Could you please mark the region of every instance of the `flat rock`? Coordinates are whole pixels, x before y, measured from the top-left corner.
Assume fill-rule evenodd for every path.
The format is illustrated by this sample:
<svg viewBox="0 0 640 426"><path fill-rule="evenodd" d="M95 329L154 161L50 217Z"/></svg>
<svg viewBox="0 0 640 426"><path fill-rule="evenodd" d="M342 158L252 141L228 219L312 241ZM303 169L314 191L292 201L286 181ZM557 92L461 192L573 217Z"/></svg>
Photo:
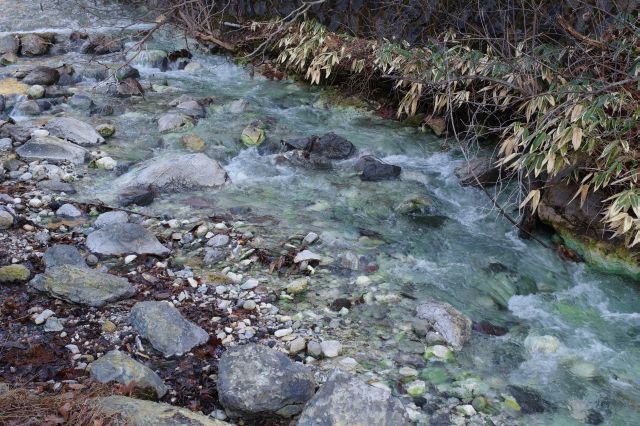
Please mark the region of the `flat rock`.
<svg viewBox="0 0 640 426"><path fill-rule="evenodd" d="M169 249L165 247L150 233L141 225L129 223L115 223L93 232L88 236L85 245L91 252L97 255L108 256L116 256L128 254L139 254L164 255L169 253Z"/></svg>
<svg viewBox="0 0 640 426"><path fill-rule="evenodd" d="M130 297L136 293L134 288L127 279L85 268L69 265L64 265L48 269L40 278L32 280L31 286L48 293L53 297L67 301L96 307L100 307L108 303Z"/></svg>
<svg viewBox="0 0 640 426"><path fill-rule="evenodd" d="M407 414L401 403L387 390L373 387L342 371L334 370L327 381L306 405L298 421L297 426L335 426L339 425L362 426L376 425L385 426L401 426L410 424Z"/></svg>
<svg viewBox="0 0 640 426"><path fill-rule="evenodd" d="M160 377L151 369L143 364L134 360L125 353L117 350L112 350L91 364L90 374L93 379L101 383L106 383L114 381L127 386L134 382L133 389L136 395L145 396L149 396L155 399L161 398L167 393L167 388Z"/></svg>
<svg viewBox="0 0 640 426"><path fill-rule="evenodd" d="M16 149L16 152L21 159L29 161L38 160L45 160L54 163L58 163L67 161L76 164L83 164L86 160L89 154L87 150L79 146L65 140L56 137L48 136L32 138L23 145Z"/></svg>
<svg viewBox="0 0 640 426"><path fill-rule="evenodd" d="M53 136L67 140L81 146L90 146L100 144L105 142L104 138L90 125L74 118L65 117L51 119L45 126L45 129Z"/></svg>
<svg viewBox="0 0 640 426"><path fill-rule="evenodd" d="M206 331L195 324L183 318L179 310L167 302L144 301L136 304L131 310L128 321L141 336L150 342L155 349L163 353L166 357L188 353L194 347L206 343L210 337Z"/></svg>
<svg viewBox="0 0 640 426"><path fill-rule="evenodd" d="M470 319L465 316L448 303L436 301L426 301L420 303L416 309L416 315L418 319L425 321L430 328L441 336L443 340L455 350L457 351L461 350L465 342L470 339L471 333L472 323Z"/></svg>
<svg viewBox="0 0 640 426"><path fill-rule="evenodd" d="M47 249L47 250L43 256L43 260L47 269L65 265L69 265L81 268L86 268L86 262L76 247L64 244L56 244Z"/></svg>
<svg viewBox="0 0 640 426"><path fill-rule="evenodd" d="M151 188L163 192L176 192L200 189L217 188L226 184L229 180L227 173L219 163L202 153L181 155L177 154L171 154L151 159L140 164L115 181L115 185L124 188Z"/></svg>
<svg viewBox="0 0 640 426"><path fill-rule="evenodd" d="M100 214L96 219L93 225L96 228L102 228L111 225L121 223L128 223L128 214L123 211L113 210L115 211L110 211Z"/></svg>
<svg viewBox="0 0 640 426"><path fill-rule="evenodd" d="M304 405L313 395L315 388L315 382L311 370L290 360L288 356L276 350L257 344L248 344L232 348L223 354L219 362L217 387L220 401L228 413L233 416L258 417L267 417L275 415L290 417L299 413Z"/></svg>
<svg viewBox="0 0 640 426"><path fill-rule="evenodd" d="M228 423L217 420L210 417L195 413L188 409L172 406L168 404L149 401L131 398L125 396L114 395L106 397L98 398L94 400L95 406L108 415L121 415L131 426L232 426Z"/></svg>
<svg viewBox="0 0 640 426"><path fill-rule="evenodd" d="M76 192L75 188L72 184L61 181L57 179L47 180L41 181L37 183L37 188L43 191L48 192L64 192L68 194L75 194Z"/></svg>
<svg viewBox="0 0 640 426"><path fill-rule="evenodd" d="M72 204L66 203L59 207L56 211L56 216L64 217L69 218L77 218L82 216L82 211L81 211L76 207Z"/></svg>

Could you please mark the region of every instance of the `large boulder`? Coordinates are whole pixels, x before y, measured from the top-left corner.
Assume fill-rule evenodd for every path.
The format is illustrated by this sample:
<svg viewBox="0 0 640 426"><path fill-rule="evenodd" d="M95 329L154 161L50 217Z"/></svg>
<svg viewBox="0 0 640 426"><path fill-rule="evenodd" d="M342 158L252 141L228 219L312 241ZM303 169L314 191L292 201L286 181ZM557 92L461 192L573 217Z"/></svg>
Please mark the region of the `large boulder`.
<svg viewBox="0 0 640 426"><path fill-rule="evenodd" d="M221 404L231 416L258 417L268 417L276 415L290 417L299 413L306 402L314 395L315 383L311 370L306 367L291 360L283 353L262 345L248 344L233 348L224 353L219 362L217 388Z"/></svg>
<svg viewBox="0 0 640 426"><path fill-rule="evenodd" d="M455 173L459 180L462 186L491 186L496 184L499 180L501 176L501 167L495 164L494 159L486 157L480 157L478 158L472 159L464 163L455 169Z"/></svg>
<svg viewBox="0 0 640 426"><path fill-rule="evenodd" d="M126 422L132 426L231 426L230 424L213 418L196 413L188 409L173 406L168 404L136 399L118 395L111 395L113 396L104 397L93 400L96 407L103 413L107 415L115 415L123 417Z"/></svg>
<svg viewBox="0 0 640 426"><path fill-rule="evenodd" d="M430 329L455 350L461 350L464 344L471 337L472 321L461 313L448 303L430 300L422 302L416 307L416 315L418 319L424 321Z"/></svg>
<svg viewBox="0 0 640 426"><path fill-rule="evenodd" d="M85 268L71 265L65 265L47 269L46 273L31 280L30 285L38 290L49 293L53 297L74 303L97 307L101 307L108 303L130 297L135 294L135 288L129 283L127 279Z"/></svg>
<svg viewBox="0 0 640 426"><path fill-rule="evenodd" d="M138 334L150 342L153 347L167 357L175 355L181 355L190 351L194 347L206 343L210 337L206 331L195 324L183 318L179 310L168 302L145 301L136 303L131 310L128 320L131 325Z"/></svg>
<svg viewBox="0 0 640 426"><path fill-rule="evenodd" d="M107 353L91 364L90 374L93 379L101 383L106 383L114 381L127 386L132 386L135 394L137 395L150 397L156 399L162 398L167 393L167 388L161 378L150 368L136 361L123 352L114 350Z"/></svg>
<svg viewBox="0 0 640 426"><path fill-rule="evenodd" d="M140 225L131 223L113 223L93 232L87 237L85 245L93 254L104 256L117 256L129 254L136 254L140 255L147 254L160 256L168 254L169 250L160 243L157 238Z"/></svg>
<svg viewBox="0 0 640 426"><path fill-rule="evenodd" d="M298 421L297 426L335 426L339 425L360 426L378 425L383 426L401 426L410 424L406 411L398 400L387 390L371 386L344 372L335 369L327 381L306 405Z"/></svg>
<svg viewBox="0 0 640 426"><path fill-rule="evenodd" d="M45 129L53 136L70 141L78 145L85 146L90 146L100 144L106 140L90 125L74 118L66 117L56 118L51 120L45 125Z"/></svg>
<svg viewBox="0 0 640 426"><path fill-rule="evenodd" d="M344 138L333 133L328 133L322 136L313 136L305 138L301 138L282 141L282 144L285 150L299 150L306 151L314 155L321 156L331 160L340 160L348 158L352 156L356 153L356 148L351 142Z"/></svg>
<svg viewBox="0 0 640 426"><path fill-rule="evenodd" d="M21 47L21 54L27 56L38 56L43 55L47 53L50 47L51 43L43 37L37 34L25 34L20 37Z"/></svg>
<svg viewBox="0 0 640 426"><path fill-rule="evenodd" d="M18 54L20 47L20 41L18 37L14 35L10 34L5 34L7 35L0 36L0 55L9 54Z"/></svg>
<svg viewBox="0 0 640 426"><path fill-rule="evenodd" d="M151 187L162 192L175 192L220 187L229 181L227 173L218 162L201 153L183 155L173 154L154 158L144 162L116 180L115 185L124 188L147 188Z"/></svg>
<svg viewBox="0 0 640 426"><path fill-rule="evenodd" d="M76 164L83 164L89 156L89 152L85 149L72 143L56 137L48 136L34 137L21 146L16 151L17 155L22 159L27 161L40 160L45 160L53 163L68 162Z"/></svg>
<svg viewBox="0 0 640 426"><path fill-rule="evenodd" d="M50 67L44 66L38 66L29 71L28 73L22 80L23 84L34 85L40 85L45 86L52 85L57 83L60 77L59 72L55 69Z"/></svg>

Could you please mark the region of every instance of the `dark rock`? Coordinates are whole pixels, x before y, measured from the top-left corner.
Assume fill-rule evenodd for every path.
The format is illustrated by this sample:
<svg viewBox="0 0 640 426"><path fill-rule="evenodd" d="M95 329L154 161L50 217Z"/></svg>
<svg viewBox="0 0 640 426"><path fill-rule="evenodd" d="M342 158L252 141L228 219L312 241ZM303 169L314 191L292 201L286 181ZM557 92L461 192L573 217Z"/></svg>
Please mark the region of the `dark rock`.
<svg viewBox="0 0 640 426"><path fill-rule="evenodd" d="M398 352L394 357L395 362L400 365L409 365L419 369L425 368L426 364L424 359L421 355L410 353Z"/></svg>
<svg viewBox="0 0 640 426"><path fill-rule="evenodd" d="M482 321L473 323L472 328L473 330L478 332L482 334L494 336L502 336L508 333L508 329L501 326L495 325L488 321L482 320Z"/></svg>
<svg viewBox="0 0 640 426"><path fill-rule="evenodd" d="M368 181L375 182L379 181L396 180L400 179L401 167L383 162L379 159L372 156L367 156L362 158L358 161L362 163L362 173L359 178L363 181Z"/></svg>
<svg viewBox="0 0 640 426"><path fill-rule="evenodd" d="M118 83L117 89L117 96L121 97L142 96L144 95L144 90L143 88L136 78L128 77Z"/></svg>
<svg viewBox="0 0 640 426"><path fill-rule="evenodd" d="M85 260L84 259L76 247L70 245L60 244L56 244L47 249L43 257L46 268L52 268L65 265L75 266L81 268L86 268Z"/></svg>
<svg viewBox="0 0 640 426"><path fill-rule="evenodd" d="M218 365L218 373L217 388L221 404L231 416L258 417L270 417L274 415L285 417L290 417L299 413L305 404L313 395L315 388L315 382L311 370L304 366L292 361L283 353L262 345L248 344L232 348L223 354Z"/></svg>
<svg viewBox="0 0 640 426"><path fill-rule="evenodd" d="M466 186L488 186L495 185L499 180L501 176L501 168L495 164L495 159L484 157L480 157L468 161L456 168L455 173L459 180L461 185Z"/></svg>
<svg viewBox="0 0 640 426"><path fill-rule="evenodd" d="M356 150L355 146L351 142L344 138L333 133L328 133L312 141L308 150L312 153L323 156L329 159L335 160L339 160L348 158L355 154Z"/></svg>
<svg viewBox="0 0 640 426"><path fill-rule="evenodd" d="M102 55L117 52L121 50L123 46L122 43L108 36L104 35L97 35L85 41L80 48L80 52L86 54Z"/></svg>
<svg viewBox="0 0 640 426"><path fill-rule="evenodd" d="M301 150L292 150L276 157L276 164L287 164L292 166L318 170L328 170L332 168L331 162L328 158L305 151Z"/></svg>
<svg viewBox="0 0 640 426"><path fill-rule="evenodd" d="M139 73L138 69L135 68L129 65L125 65L119 68L118 68L116 72L116 76L117 80L121 81L125 80L129 78L133 78L136 79L140 77L140 73Z"/></svg>
<svg viewBox="0 0 640 426"><path fill-rule="evenodd" d="M118 202L120 206L125 207L132 205L145 206L149 205L154 202L155 195L153 191L149 189L143 188L131 188L124 191L118 194Z"/></svg>
<svg viewBox="0 0 640 426"><path fill-rule="evenodd" d="M513 385L509 385L508 389L510 393L515 399L521 407L521 412L525 414L541 413L550 410L554 408L553 404L543 399L541 395L536 391L532 389L520 386Z"/></svg>
<svg viewBox="0 0 640 426"><path fill-rule="evenodd" d="M331 302L329 306L331 310L337 312L344 308L350 309L352 305L352 303L350 299L344 298L337 298Z"/></svg>
<svg viewBox="0 0 640 426"><path fill-rule="evenodd" d="M347 425L410 425L405 409L399 401L391 395L389 391L371 386L346 373L338 370L334 370L327 381L306 405L298 421L297 426L324 426Z"/></svg>
<svg viewBox="0 0 640 426"><path fill-rule="evenodd" d="M588 411L587 417L585 420L586 423L590 425L598 425L603 423L604 419L603 415L599 412L592 409Z"/></svg>
<svg viewBox="0 0 640 426"><path fill-rule="evenodd" d="M52 85L58 83L60 76L59 72L56 69L44 66L38 66L29 71L28 74L23 78L22 83L30 85L44 85L42 86Z"/></svg>

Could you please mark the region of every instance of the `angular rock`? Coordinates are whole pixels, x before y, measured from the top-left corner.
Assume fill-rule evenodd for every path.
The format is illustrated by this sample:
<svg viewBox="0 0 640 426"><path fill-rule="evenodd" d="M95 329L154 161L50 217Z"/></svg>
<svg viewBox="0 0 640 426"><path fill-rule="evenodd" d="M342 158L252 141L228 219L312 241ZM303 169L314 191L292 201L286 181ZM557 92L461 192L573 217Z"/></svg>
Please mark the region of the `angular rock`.
<svg viewBox="0 0 640 426"><path fill-rule="evenodd" d="M22 82L29 85L41 85L45 86L52 85L57 83L60 77L59 72L55 69L49 67L43 66L37 66L30 71L23 79Z"/></svg>
<svg viewBox="0 0 640 426"><path fill-rule="evenodd" d="M203 118L205 115L205 109L197 101L193 100L189 100L181 103L176 106L177 109L181 111L181 112L194 118Z"/></svg>
<svg viewBox="0 0 640 426"><path fill-rule="evenodd" d="M45 125L45 129L49 131L50 135L67 140L81 146L90 146L100 144L105 142L104 138L90 125L74 118L66 117L56 118L51 120Z"/></svg>
<svg viewBox="0 0 640 426"><path fill-rule="evenodd" d="M111 211L100 214L96 219L93 225L96 228L103 228L103 227L119 223L128 223L128 214L123 211L116 211Z"/></svg>
<svg viewBox="0 0 640 426"><path fill-rule="evenodd" d="M351 142L344 138L333 133L328 133L318 138L314 139L311 143L308 149L311 152L333 160L339 160L348 158L354 155L356 151L355 147Z"/></svg>
<svg viewBox="0 0 640 426"><path fill-rule="evenodd" d="M141 188L130 188L125 190L118 194L118 202L120 206L125 207L132 205L145 206L149 205L154 202L155 195L153 191L149 189Z"/></svg>
<svg viewBox="0 0 640 426"><path fill-rule="evenodd" d="M125 80L129 78L139 78L140 76L139 70L129 65L125 65L117 69L116 74L116 79L120 81Z"/></svg>
<svg viewBox="0 0 640 426"><path fill-rule="evenodd" d="M38 280L34 279L30 282L31 286L48 293L53 297L70 302L96 307L101 307L108 303L130 297L135 294L135 288L129 283L127 279L85 268L69 265L64 265L48 269Z"/></svg>
<svg viewBox="0 0 640 426"><path fill-rule="evenodd" d="M117 85L116 92L117 96L121 97L142 96L144 95L144 90L142 86L137 79L132 77L128 77L122 81Z"/></svg>
<svg viewBox="0 0 640 426"><path fill-rule="evenodd" d="M400 179L401 167L383 162L382 160L372 156L366 156L357 161L361 164L362 172L359 178L363 181L377 182L379 181L396 180Z"/></svg>
<svg viewBox="0 0 640 426"><path fill-rule="evenodd" d="M195 413L188 409L173 406L168 404L142 400L116 395L105 397L94 399L95 406L102 412L108 415L120 415L132 426L232 426L228 423L217 420L210 417Z"/></svg>
<svg viewBox="0 0 640 426"><path fill-rule="evenodd" d="M314 170L328 170L332 168L332 164L330 160L325 157L302 150L292 150L276 157L276 162L279 164L287 163L296 167L301 167Z"/></svg>
<svg viewBox="0 0 640 426"><path fill-rule="evenodd" d="M160 377L150 368L136 361L123 352L116 350L112 350L101 357L91 364L90 372L93 379L101 383L106 383L114 381L124 385L128 387L133 381L133 391L136 396L147 396L157 400L161 398L167 393L167 388Z"/></svg>
<svg viewBox="0 0 640 426"><path fill-rule="evenodd" d="M189 116L185 114L175 113L170 113L161 116L158 120L158 132L163 133L180 132L185 131L191 129L194 125L193 119Z"/></svg>
<svg viewBox="0 0 640 426"><path fill-rule="evenodd" d="M56 244L47 249L43 257L46 268L54 268L59 266L68 265L74 266L80 268L85 268L87 267L84 259L76 247L64 244Z"/></svg>
<svg viewBox="0 0 640 426"><path fill-rule="evenodd" d="M447 303L435 301L426 301L419 304L416 309L416 315L418 319L425 321L430 328L443 338L443 340L455 350L461 350L465 342L470 338L472 324L471 320L455 309L454 307Z"/></svg>
<svg viewBox="0 0 640 426"><path fill-rule="evenodd" d="M36 137L32 138L16 150L17 155L24 160L30 161L37 160L46 160L52 163L58 163L67 161L76 164L83 164L89 156L88 150L65 140L50 136L45 136L41 137Z"/></svg>
<svg viewBox="0 0 640 426"><path fill-rule="evenodd" d="M175 192L209 188L217 188L227 183L228 175L219 163L201 152L194 154L171 154L151 159L140 164L130 171L116 180L115 184L120 187L129 188L151 188L163 192Z"/></svg>
<svg viewBox="0 0 640 426"><path fill-rule="evenodd" d="M262 345L248 344L233 348L224 353L219 362L217 387L220 401L229 415L235 416L258 417L266 417L277 415L284 417L290 417L299 413L304 405L313 395L315 388L315 383L312 372L308 368L289 359L287 355Z"/></svg>
<svg viewBox="0 0 640 426"><path fill-rule="evenodd" d="M209 338L207 332L195 324L183 318L179 310L167 302L144 301L136 303L129 314L128 321L140 336L148 340L155 349L163 353L166 357L188 353L194 347L206 343Z"/></svg>
<svg viewBox="0 0 640 426"><path fill-rule="evenodd" d="M97 255L108 256L117 256L129 254L139 254L164 255L169 253L169 249L165 247L151 234L143 227L137 224L129 223L115 223L104 227L91 233L87 238L85 245L91 252Z"/></svg>
<svg viewBox="0 0 640 426"><path fill-rule="evenodd" d="M20 37L21 47L21 54L28 56L38 56L43 55L47 53L50 47L50 43L44 38L36 34L25 34Z"/></svg>
<svg viewBox="0 0 640 426"><path fill-rule="evenodd" d="M391 395L389 391L371 386L344 372L338 370L334 370L327 381L306 405L298 421L297 426L375 425L401 426L410 424L407 414L401 403Z"/></svg>
<svg viewBox="0 0 640 426"><path fill-rule="evenodd" d="M82 212L77 208L73 205L68 203L59 207L56 211L56 216L64 217L69 218L77 218L82 216Z"/></svg>
<svg viewBox="0 0 640 426"><path fill-rule="evenodd" d="M461 185L466 186L491 186L496 184L499 180L501 176L501 168L497 166L492 158L484 157L472 159L455 169L455 173L459 180Z"/></svg>
<svg viewBox="0 0 640 426"><path fill-rule="evenodd" d="M86 54L102 55L117 52L121 50L123 46L121 42L114 39L108 36L104 35L98 35L92 37L83 43L80 49L80 52Z"/></svg>

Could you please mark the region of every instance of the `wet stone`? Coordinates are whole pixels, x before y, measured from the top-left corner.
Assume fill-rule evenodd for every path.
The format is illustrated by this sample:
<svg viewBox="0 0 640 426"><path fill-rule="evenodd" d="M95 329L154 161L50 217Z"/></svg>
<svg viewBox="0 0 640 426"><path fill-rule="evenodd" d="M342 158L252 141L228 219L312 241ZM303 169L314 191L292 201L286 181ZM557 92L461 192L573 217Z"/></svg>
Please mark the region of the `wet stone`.
<svg viewBox="0 0 640 426"><path fill-rule="evenodd" d="M169 253L169 249L165 247L151 234L143 227L139 225L130 223L115 223L106 226L88 235L85 245L93 254L104 256L116 256L130 254L141 254L164 255Z"/></svg>
<svg viewBox="0 0 640 426"><path fill-rule="evenodd" d="M55 69L49 67L43 66L38 66L33 69L23 78L22 83L29 85L40 85L45 86L52 85L57 83L60 77L59 72Z"/></svg>
<svg viewBox="0 0 640 426"><path fill-rule="evenodd" d="M81 146L91 146L104 143L104 138L90 125L74 118L65 117L51 119L45 126L45 129L53 136L67 140Z"/></svg>
<svg viewBox="0 0 640 426"><path fill-rule="evenodd" d="M20 158L28 161L39 160L46 160L52 163L58 163L67 161L76 164L83 164L86 160L89 154L87 150L79 146L65 140L56 137L48 136L36 137L31 139L23 145L18 148L16 152Z"/></svg>
<svg viewBox="0 0 640 426"><path fill-rule="evenodd" d="M254 344L248 344L233 348L224 353L220 360L217 385L220 401L230 415L250 418L259 417L267 417L275 415L286 417L290 417L299 413L304 405L313 395L315 388L315 383L312 372L307 367L293 362L285 354L265 346Z"/></svg>
<svg viewBox="0 0 640 426"><path fill-rule="evenodd" d="M472 324L470 320L454 308L450 304L436 301L427 301L419 304L416 309L417 318L426 322L430 328L440 336L446 343L450 345L456 350L461 350L465 342L470 338Z"/></svg>
<svg viewBox="0 0 640 426"><path fill-rule="evenodd" d="M143 188L135 188L133 189L128 189L118 194L117 198L120 206L125 207L132 205L145 206L152 204L155 198L155 194L152 190Z"/></svg>
<svg viewBox="0 0 640 426"><path fill-rule="evenodd" d="M131 310L128 321L141 336L150 342L153 347L167 357L184 354L190 351L194 347L206 343L209 337L206 331L182 317L181 312L168 302L145 301L137 303Z"/></svg>

